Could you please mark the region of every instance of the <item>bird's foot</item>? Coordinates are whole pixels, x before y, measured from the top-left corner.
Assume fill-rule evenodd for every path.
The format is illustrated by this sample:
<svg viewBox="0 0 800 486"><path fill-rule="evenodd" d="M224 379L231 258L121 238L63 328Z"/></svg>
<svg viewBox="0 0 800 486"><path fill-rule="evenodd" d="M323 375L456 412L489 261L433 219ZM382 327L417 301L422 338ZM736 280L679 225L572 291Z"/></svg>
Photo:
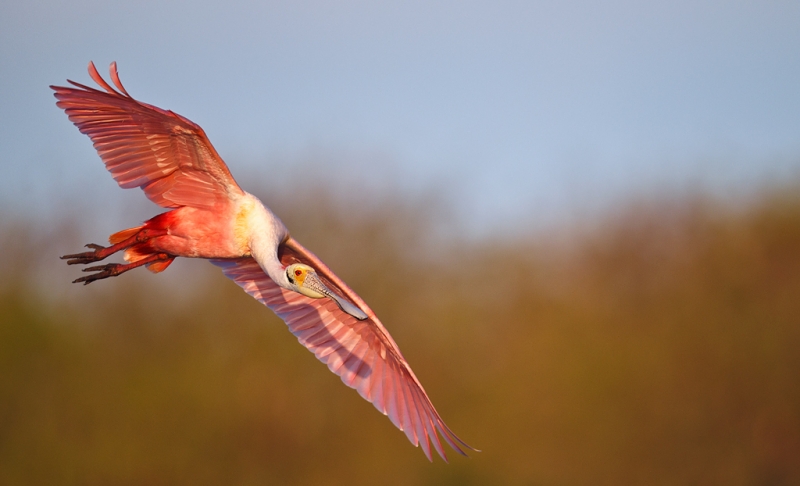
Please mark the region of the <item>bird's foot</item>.
<svg viewBox="0 0 800 486"><path fill-rule="evenodd" d="M74 280L73 283L82 283L85 285L97 280L103 279L116 276L133 269L146 265L161 265L152 271L157 272L163 270L176 257L166 253L155 253L131 263L123 264L111 263L82 269L83 272L97 272Z"/></svg>
<svg viewBox="0 0 800 486"><path fill-rule="evenodd" d="M108 248L95 244L91 243L84 246L92 249L92 251L61 256L60 258L66 260L68 265L93 263L94 262L99 261L107 257L111 253L105 252ZM88 268L83 271L89 270Z"/></svg>
<svg viewBox="0 0 800 486"><path fill-rule="evenodd" d="M82 283L86 285L94 281L118 275L129 269L130 265L110 263L108 264L85 268L81 271L86 272L97 272L92 274L81 277L73 281L72 283Z"/></svg>

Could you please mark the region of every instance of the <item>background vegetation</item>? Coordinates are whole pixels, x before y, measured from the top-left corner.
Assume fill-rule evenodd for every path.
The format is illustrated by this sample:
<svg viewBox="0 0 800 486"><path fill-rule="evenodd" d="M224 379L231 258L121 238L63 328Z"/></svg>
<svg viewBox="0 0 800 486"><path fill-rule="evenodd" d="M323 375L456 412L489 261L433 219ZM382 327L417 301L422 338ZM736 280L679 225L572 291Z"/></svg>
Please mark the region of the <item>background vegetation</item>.
<svg viewBox="0 0 800 486"><path fill-rule="evenodd" d="M440 230L447 213L430 201L409 203L390 196L362 201L321 193L304 208L280 206L284 194L267 198L301 242L313 249L366 299L387 325L448 424L467 442L484 451L465 459L452 453L450 464L428 462L389 421L318 363L286 330L282 322L203 261L181 262L160 276L139 272L86 287L69 287L78 270L64 268L57 255L77 249L87 237L68 222L45 229L5 219L0 234L0 484L549 484L800 484L800 206L796 189L766 191L751 202L735 207L705 198L635 201L583 226L511 238L460 238ZM96 233L86 241L103 241Z"/></svg>

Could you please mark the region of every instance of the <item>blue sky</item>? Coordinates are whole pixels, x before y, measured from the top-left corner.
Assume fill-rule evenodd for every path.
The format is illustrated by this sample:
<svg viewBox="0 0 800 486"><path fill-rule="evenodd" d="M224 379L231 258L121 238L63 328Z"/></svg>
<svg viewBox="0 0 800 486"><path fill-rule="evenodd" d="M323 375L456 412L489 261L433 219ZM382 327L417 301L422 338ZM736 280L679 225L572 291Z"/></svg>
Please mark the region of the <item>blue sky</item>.
<svg viewBox="0 0 800 486"><path fill-rule="evenodd" d="M70 79L87 84L86 63L93 59L104 74L110 61L117 61L123 83L135 98L178 112L201 125L244 187L264 185L251 177L280 180L292 171L313 170L347 187L390 187L412 197L420 191L438 190L477 229L554 220L571 211L603 206L628 197L700 186L723 193L748 190L766 182L800 176L800 1L542 2L389 2L339 1L119 2L75 0L59 1L4 2L0 7L0 155L5 177L0 182L0 203L10 213L47 215L51 207L92 198L117 206L142 194L121 194L88 143L57 108L47 86Z"/></svg>

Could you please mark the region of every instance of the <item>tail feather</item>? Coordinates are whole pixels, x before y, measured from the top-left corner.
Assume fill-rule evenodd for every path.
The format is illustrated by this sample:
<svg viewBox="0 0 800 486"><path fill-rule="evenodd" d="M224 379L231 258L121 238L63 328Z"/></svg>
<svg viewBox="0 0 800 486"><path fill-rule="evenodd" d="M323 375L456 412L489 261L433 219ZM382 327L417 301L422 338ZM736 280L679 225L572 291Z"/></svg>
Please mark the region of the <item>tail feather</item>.
<svg viewBox="0 0 800 486"><path fill-rule="evenodd" d="M125 229L115 233L109 236L109 242L113 245L121 242L133 236L143 228L143 226L139 226L133 228Z"/></svg>
<svg viewBox="0 0 800 486"><path fill-rule="evenodd" d="M135 263L149 257L159 251L153 248L149 239L145 239L145 241L137 242L132 240L133 244L125 241L135 236L145 228L158 231L163 228L163 216L169 213L165 213L150 220L143 225L122 230L110 235L109 242L113 245L121 243L125 245L132 244L124 250L123 257L126 262ZM159 273L165 270L173 261L174 257L163 260L157 260L150 263L146 263L146 267L153 273Z"/></svg>
<svg viewBox="0 0 800 486"><path fill-rule="evenodd" d="M133 263L143 259L153 253L146 244L138 244L125 249L123 257L126 262Z"/></svg>
<svg viewBox="0 0 800 486"><path fill-rule="evenodd" d="M165 270L172 262L175 258L170 258L166 260L158 261L146 265L147 269L153 273L159 273Z"/></svg>

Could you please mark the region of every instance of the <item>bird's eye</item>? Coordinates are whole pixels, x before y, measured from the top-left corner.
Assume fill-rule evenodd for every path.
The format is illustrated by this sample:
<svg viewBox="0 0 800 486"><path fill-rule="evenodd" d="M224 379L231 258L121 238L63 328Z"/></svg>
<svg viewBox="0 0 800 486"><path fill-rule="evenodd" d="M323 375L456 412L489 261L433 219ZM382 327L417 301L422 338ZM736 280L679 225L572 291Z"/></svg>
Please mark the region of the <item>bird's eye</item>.
<svg viewBox="0 0 800 486"><path fill-rule="evenodd" d="M302 271L298 269L294 271L295 275L295 276L299 276L298 277L302 274Z"/></svg>

